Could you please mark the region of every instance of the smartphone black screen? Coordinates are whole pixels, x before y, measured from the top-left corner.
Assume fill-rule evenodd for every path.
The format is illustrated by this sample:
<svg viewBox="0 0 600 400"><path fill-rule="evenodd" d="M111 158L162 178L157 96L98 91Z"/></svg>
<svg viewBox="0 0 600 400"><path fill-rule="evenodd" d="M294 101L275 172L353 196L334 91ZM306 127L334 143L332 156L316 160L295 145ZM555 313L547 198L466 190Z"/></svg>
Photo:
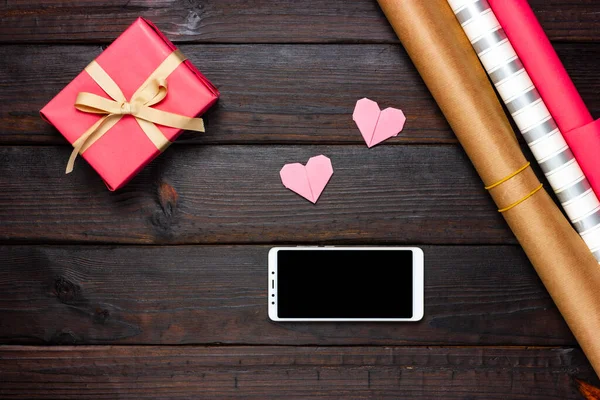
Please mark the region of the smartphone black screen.
<svg viewBox="0 0 600 400"><path fill-rule="evenodd" d="M279 318L411 318L413 314L413 253L409 250L280 250L277 254L277 310Z"/></svg>

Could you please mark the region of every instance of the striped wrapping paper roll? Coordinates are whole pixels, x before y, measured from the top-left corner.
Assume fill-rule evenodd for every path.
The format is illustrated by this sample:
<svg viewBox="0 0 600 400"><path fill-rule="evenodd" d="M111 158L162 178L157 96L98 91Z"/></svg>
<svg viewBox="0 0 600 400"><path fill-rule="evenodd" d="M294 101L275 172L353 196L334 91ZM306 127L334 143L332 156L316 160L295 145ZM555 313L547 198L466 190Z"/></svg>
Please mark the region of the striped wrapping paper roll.
<svg viewBox="0 0 600 400"><path fill-rule="evenodd" d="M596 258L600 262L600 203L563 137L555 122L486 0L447 0L492 81L548 180L570 220Z"/></svg>

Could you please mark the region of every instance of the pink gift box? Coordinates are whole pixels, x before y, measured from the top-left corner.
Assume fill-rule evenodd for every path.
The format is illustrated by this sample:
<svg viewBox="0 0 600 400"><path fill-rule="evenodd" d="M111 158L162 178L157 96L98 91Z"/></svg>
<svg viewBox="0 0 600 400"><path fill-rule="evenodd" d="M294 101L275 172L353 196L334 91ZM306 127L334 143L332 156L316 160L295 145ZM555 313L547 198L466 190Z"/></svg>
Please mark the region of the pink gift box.
<svg viewBox="0 0 600 400"><path fill-rule="evenodd" d="M122 34L95 60L120 88L126 99L130 99L134 93L154 71L176 48L150 21L139 18ZM100 175L110 190L117 190L123 186L160 153L159 149L151 142L132 115L124 115L116 124L86 150L81 155ZM219 96L218 90L193 66L189 60L185 60L167 77L168 95L152 108L189 117L193 117L202 114L216 102ZM57 128L68 141L72 144L103 116L75 109L75 102L79 92L87 92L109 98L102 88L94 81L86 71L83 71L41 110L41 116ZM158 128L171 143L183 130L156 124Z"/></svg>

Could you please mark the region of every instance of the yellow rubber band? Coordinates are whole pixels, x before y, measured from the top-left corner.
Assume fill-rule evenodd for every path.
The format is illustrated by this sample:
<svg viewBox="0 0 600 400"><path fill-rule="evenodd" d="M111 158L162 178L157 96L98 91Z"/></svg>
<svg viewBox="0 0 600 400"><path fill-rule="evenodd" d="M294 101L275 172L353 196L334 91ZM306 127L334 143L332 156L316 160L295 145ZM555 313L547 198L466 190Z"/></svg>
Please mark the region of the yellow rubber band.
<svg viewBox="0 0 600 400"><path fill-rule="evenodd" d="M501 184L509 180L517 175L526 169L530 166L530 162L527 162L526 164L517 170L506 177L491 185L484 188L487 190L489 190L500 185Z"/></svg>
<svg viewBox="0 0 600 400"><path fill-rule="evenodd" d="M498 212L502 213L507 211L513 208L526 200L531 197L540 190L542 189L543 185L544 184L540 184L540 185L527 195L521 199L510 205L504 208L500 209L498 209Z"/></svg>

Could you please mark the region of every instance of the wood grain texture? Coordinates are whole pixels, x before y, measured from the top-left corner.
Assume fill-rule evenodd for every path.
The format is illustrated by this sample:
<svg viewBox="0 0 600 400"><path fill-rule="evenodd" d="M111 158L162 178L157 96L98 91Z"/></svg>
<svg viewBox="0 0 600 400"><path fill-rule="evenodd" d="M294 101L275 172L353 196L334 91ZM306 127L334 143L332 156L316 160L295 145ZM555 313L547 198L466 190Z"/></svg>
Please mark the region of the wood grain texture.
<svg viewBox="0 0 600 400"><path fill-rule="evenodd" d="M411 243L450 244L515 244L515 240L462 150L459 146L385 146L369 149L363 146L172 146L121 190L109 192L93 169L82 159L77 161L74 174L65 175L64 170L70 151L68 147L21 146L0 148L0 241L134 243L157 244L213 243L326 243L390 244ZM306 161L317 154L325 154L333 161L334 175L315 206L282 186L279 171L285 163Z"/></svg>
<svg viewBox="0 0 600 400"><path fill-rule="evenodd" d="M390 144L425 143L455 143L455 138L447 123L403 49L398 45L184 45L180 48L222 92L221 100L205 115L207 133L186 133L176 142L221 144L240 143L364 143L352 119L352 113L356 100L366 96L377 101L382 108L390 106L402 108L409 120L399 137L385 143ZM66 140L52 127L40 118L38 111L102 51L101 46L22 45L0 47L0 144L67 144ZM595 77L600 76L600 44L558 44L557 49L592 113L600 117L600 81Z"/></svg>
<svg viewBox="0 0 600 400"><path fill-rule="evenodd" d="M0 396L4 399L36 398L41 399L158 399L229 399L233 398L258 399L414 399L556 400L581 399L573 382L574 376L594 376L580 350L569 348L494 348L318 347L16 347L0 347Z"/></svg>
<svg viewBox="0 0 600 400"><path fill-rule="evenodd" d="M0 322L0 399L185 399L310 399L580 399L577 381L588 398L600 383L530 264L503 221L420 78L374 0L251 1L233 0L5 0L0 6ZM72 175L62 174L71 148L56 130L41 120L37 112L139 15L152 19L221 90L222 100L206 114L207 134L186 134L119 193L108 192L95 172L81 159ZM426 254L425 319L416 323L274 323L267 318L267 251L275 244L421 244ZM600 116L600 2L593 0L529 0L594 116ZM350 117L356 100L364 96L404 110L409 120L401 136L369 151ZM302 162L322 152L332 158L335 174L316 207L283 188L277 172L285 162Z"/></svg>
<svg viewBox="0 0 600 400"><path fill-rule="evenodd" d="M396 38L375 1L367 0L313 0L308 4L292 0L258 0L254 1L232 0L154 0L112 0L100 2L93 0L15 0L7 0L0 5L0 42L111 41L127 27L139 15L153 20L172 40L181 41L229 43L354 42L397 42ZM596 40L600 34L598 19L600 4L594 0L530 0L531 5L551 39L570 40Z"/></svg>
<svg viewBox="0 0 600 400"><path fill-rule="evenodd" d="M425 246L425 318L418 323L276 323L269 320L267 312L268 296L267 255L270 246L116 246L2 246L0 252L0 342L12 344L192 344L319 345L550 345L571 346L577 344L521 249L517 246Z"/></svg>
<svg viewBox="0 0 600 400"><path fill-rule="evenodd" d="M204 117L208 130L205 134L188 133L177 142L220 143L336 142L364 143L352 119L352 112L357 100L366 96L379 100L382 107L401 105L409 119L406 130L396 142L454 142L453 134L404 51L397 45L185 45L180 48L222 92L220 100ZM38 111L101 52L101 46L0 46L0 86L6 86L6 91L0 91L0 143L37 143L68 144L56 130L40 118ZM16 60L9 55L15 52L20 53Z"/></svg>

